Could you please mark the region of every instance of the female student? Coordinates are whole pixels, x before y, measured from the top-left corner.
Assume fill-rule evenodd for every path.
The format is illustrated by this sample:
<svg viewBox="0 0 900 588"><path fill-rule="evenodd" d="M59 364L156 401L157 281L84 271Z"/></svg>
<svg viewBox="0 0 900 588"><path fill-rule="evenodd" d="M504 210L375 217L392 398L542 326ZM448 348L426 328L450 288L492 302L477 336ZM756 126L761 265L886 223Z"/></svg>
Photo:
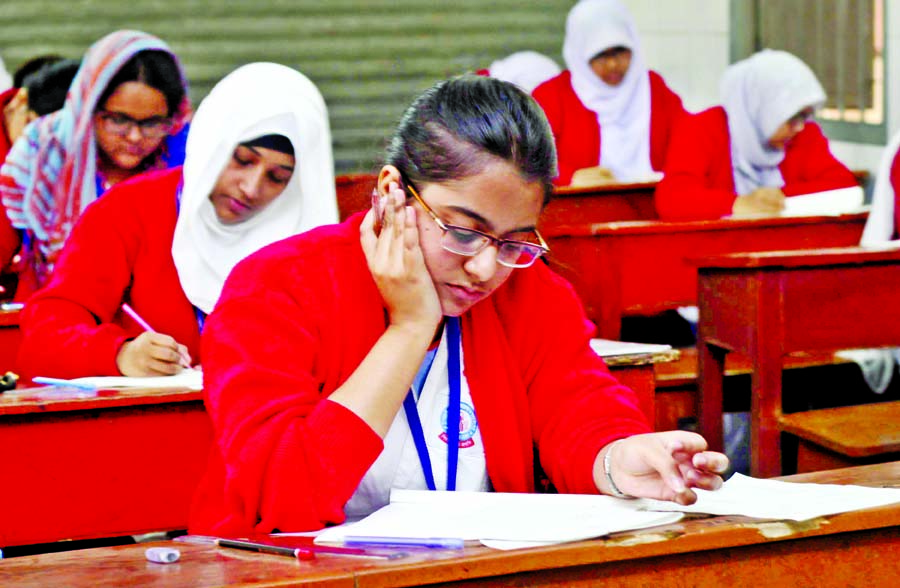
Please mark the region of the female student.
<svg viewBox="0 0 900 588"><path fill-rule="evenodd" d="M180 134L190 115L187 83L178 60L165 43L155 37L136 31L118 31L99 40L87 51L63 109L28 126L22 139L16 142L0 172L0 192L8 217L15 228L24 230L37 286L45 284L74 223L85 207L113 185L144 171L180 165L183 161L184 133Z"/></svg>
<svg viewBox="0 0 900 588"><path fill-rule="evenodd" d="M536 88L532 94L544 110L554 133L558 155L559 174L555 181L559 185L645 180L664 169L668 145L674 124L685 112L680 98L665 83L660 75L645 68L632 16L618 0L582 0L571 9L567 19L563 53L567 70Z"/></svg>
<svg viewBox="0 0 900 588"><path fill-rule="evenodd" d="M184 167L152 173L118 185L88 208L76 224L49 284L32 297L23 312L19 366L25 374L64 377L111 375L144 376L177 373L183 366L200 362L199 338L205 315L212 310L228 272L242 258L266 244L337 219L330 135L325 104L315 86L303 75L280 64L258 63L241 67L219 82L198 109L189 135ZM148 333L121 309L125 302L155 330Z"/></svg>
<svg viewBox="0 0 900 588"><path fill-rule="evenodd" d="M659 216L664 219L713 219L728 215L777 214L784 208L784 197L857 185L853 174L830 153L827 140L812 119L815 110L825 102L825 93L811 69L795 56L783 51L764 50L749 58L731 65L724 74L721 85L722 105L685 118L673 137L664 176L655 193L655 202Z"/></svg>
<svg viewBox="0 0 900 588"><path fill-rule="evenodd" d="M717 488L728 459L706 450L703 438L688 432L651 433L631 391L618 384L588 345L592 331L572 287L536 260L548 250L534 226L551 191L555 160L551 134L538 105L516 86L491 78L468 75L432 86L409 107L400 124L378 177L376 206L384 212L359 213L340 225L321 228L263 249L235 267L204 333L204 386L216 439L207 474L194 500L191 531L226 535L311 530L371 512L387 503L391 488L534 492L533 446L539 449L541 464L559 491L573 493L618 493L691 502L692 487Z"/></svg>

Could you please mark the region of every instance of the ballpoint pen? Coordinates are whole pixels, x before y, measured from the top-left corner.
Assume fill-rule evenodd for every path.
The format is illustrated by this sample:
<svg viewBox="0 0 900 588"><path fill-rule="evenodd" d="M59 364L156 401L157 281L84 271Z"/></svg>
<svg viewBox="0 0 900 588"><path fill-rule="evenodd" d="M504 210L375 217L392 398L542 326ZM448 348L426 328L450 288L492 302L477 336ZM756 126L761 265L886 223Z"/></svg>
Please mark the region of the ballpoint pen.
<svg viewBox="0 0 900 588"><path fill-rule="evenodd" d="M146 331L152 333L156 332L148 322L142 317L127 303L122 303L121 308L127 314ZM190 363L183 353L180 353L181 358L180 362L183 368L190 369Z"/></svg>
<svg viewBox="0 0 900 588"><path fill-rule="evenodd" d="M32 378L32 381L36 384L58 387L66 387L93 392L97 392L97 386L92 384L83 383L65 379L46 377L37 376Z"/></svg>
<svg viewBox="0 0 900 588"><path fill-rule="evenodd" d="M257 541L240 540L217 538L209 538L211 542L221 547L232 548L293 557L302 560L310 560L315 558L317 554L323 554L350 557L377 559L396 559L408 556L408 552L396 551L389 552L381 551L374 551L361 548L317 545L311 544L298 547L287 545L280 545ZM186 538L179 541L190 543L205 543L207 540L193 540Z"/></svg>
<svg viewBox="0 0 900 588"><path fill-rule="evenodd" d="M372 546L395 547L420 547L440 549L460 549L464 548L464 540L457 538L452 538L430 537L426 538L408 537L364 536L347 536L342 539L345 545L361 546L365 545Z"/></svg>

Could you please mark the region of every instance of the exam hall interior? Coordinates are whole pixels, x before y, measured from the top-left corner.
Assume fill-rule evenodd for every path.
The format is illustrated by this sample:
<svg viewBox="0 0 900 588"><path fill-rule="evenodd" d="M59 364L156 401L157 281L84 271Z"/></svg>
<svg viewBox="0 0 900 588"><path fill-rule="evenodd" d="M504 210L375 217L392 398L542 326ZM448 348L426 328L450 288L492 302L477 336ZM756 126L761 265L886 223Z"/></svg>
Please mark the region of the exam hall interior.
<svg viewBox="0 0 900 588"><path fill-rule="evenodd" d="M273 61L297 68L317 84L328 104L339 198L348 198L346 214L366 205L367 183L377 170L386 140L408 100L438 79L479 70L516 51L534 50L550 57L564 69L562 51L566 14L575 2L552 0L538 4L516 0L485 3L466 0L449 5L425 0L315 2L264 0L248 5L203 0L186 4L170 0L122 5L92 0L78 4L78 11L51 1L8 0L0 11L0 54L9 70L38 54L53 53L76 58L95 40L114 30L130 28L148 31L167 41L184 62L195 106L224 74L249 61ZM828 138L832 154L857 174L870 202L885 148L900 126L900 85L894 64L900 64L900 12L889 0L816 2L809 0L683 0L663 3L646 0L622 0L634 17L647 67L662 74L692 113L720 104L720 80L728 65L766 47L790 51L810 63L829 95L816 120ZM631 329L636 341L674 344L678 358L662 353L651 384L652 417L659 428L702 428L697 406L700 369L695 339L683 343L684 324L668 310L661 321L648 321L625 307L621 325L607 326L614 339ZM852 406L860 401L888 405L900 391L896 378L880 396L872 393L856 362L824 352L798 353L787 360L782 384L785 412ZM753 365L746 357L725 365L724 411L750 415ZM136 426L133 439L123 439L118 454L123 460L130 445L178 451L179 443L148 427ZM797 471L801 440L781 433L781 474ZM822 247L853 245L846 235L860 232L865 219L856 216L835 229L836 241ZM190 413L192 428L184 438L200 447L210 439L200 414ZM850 456L847 463L866 463L896 459L896 446L862 457ZM748 415L730 420L725 429L746 427L743 467L750 471ZM60 549L48 539L37 552L12 544L4 549L6 557ZM15 317L0 318L0 335L15 343ZM809 463L834 467L841 463L832 448ZM202 465L171 483L187 495L190 476L199 476ZM900 427L888 412L874 426ZM673 342L654 331L671 327L679 334ZM182 406L202 407L199 393L192 395ZM139 422L142 409L136 405L128 408ZM140 463L122 470L140 476ZM871 423L864 421L842 427L864 429ZM631 216L596 222L633 221ZM691 259L703 258L705 251L694 251ZM24 418L10 411L9 422ZM85 546L104 541L94 536Z"/></svg>

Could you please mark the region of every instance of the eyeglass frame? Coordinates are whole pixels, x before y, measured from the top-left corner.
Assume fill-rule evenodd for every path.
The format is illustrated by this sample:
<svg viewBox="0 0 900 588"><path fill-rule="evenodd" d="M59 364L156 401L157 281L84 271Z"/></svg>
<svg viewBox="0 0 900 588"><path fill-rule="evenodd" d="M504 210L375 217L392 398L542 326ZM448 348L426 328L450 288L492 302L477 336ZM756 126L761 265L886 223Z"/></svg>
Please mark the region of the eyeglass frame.
<svg viewBox="0 0 900 588"><path fill-rule="evenodd" d="M95 113L103 122L107 131L117 136L123 137L127 137L136 126L142 137L146 139L156 139L164 137L170 133L174 125L171 117L151 117L139 120L132 117L124 113L103 109L99 109ZM112 121L115 116L124 119L124 132L111 128L111 124L119 124ZM153 127L149 126L158 124L166 129L158 135L147 133Z"/></svg>
<svg viewBox="0 0 900 588"><path fill-rule="evenodd" d="M452 253L468 257L474 257L491 245L496 245L497 255L496 262L506 267L516 269L530 267L542 256L550 252L549 246L536 227L534 232L540 242L539 244L513 239L502 239L476 229L446 223L441 220L433 209L424 201L410 181L404 177L402 181L404 187L426 211L442 231L441 245L443 249ZM464 253L453 250L444 245L443 238L451 229L468 233L474 233L486 239L478 250L471 253ZM535 255L527 265L511 264L500 259L500 250L504 243L520 244L540 249L540 252Z"/></svg>

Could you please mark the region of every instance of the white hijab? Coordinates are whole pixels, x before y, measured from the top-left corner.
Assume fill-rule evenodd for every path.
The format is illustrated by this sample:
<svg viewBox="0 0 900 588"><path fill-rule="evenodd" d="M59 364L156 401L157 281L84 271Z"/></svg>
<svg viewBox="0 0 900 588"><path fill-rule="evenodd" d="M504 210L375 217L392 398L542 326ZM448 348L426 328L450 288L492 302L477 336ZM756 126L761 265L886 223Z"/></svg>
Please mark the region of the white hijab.
<svg viewBox="0 0 900 588"><path fill-rule="evenodd" d="M900 131L892 137L889 144L883 152L876 178L871 208L861 239L861 245L877 245L891 240L894 233L895 195L891 182L891 167L895 156L900 148Z"/></svg>
<svg viewBox="0 0 900 588"><path fill-rule="evenodd" d="M738 195L744 195L760 187L779 187L784 184L778 167L784 157L784 151L770 148L767 141L788 119L807 107L817 108L824 104L826 95L815 75L805 63L790 53L766 49L744 60L734 63L726 69L721 82L722 103L727 115L735 190Z"/></svg>
<svg viewBox="0 0 900 588"><path fill-rule="evenodd" d="M650 125L651 103L649 75L643 60L640 45L631 15L618 0L582 0L570 10L567 20L563 54L567 67L570 71L573 89L583 104L597 115L602 134L601 155L598 164L611 170L619 180L626 181L651 175L653 171L650 161ZM611 86L602 81L592 70L589 61L599 53L616 46L627 47L632 53L630 68L618 86Z"/></svg>
<svg viewBox="0 0 900 588"><path fill-rule="evenodd" d="M561 73L559 65L552 59L540 53L533 51L520 51L498 60L492 62L488 70L490 77L495 78L515 84L530 94L537 86Z"/></svg>
<svg viewBox="0 0 900 588"><path fill-rule="evenodd" d="M192 304L207 313L213 309L228 274L239 261L266 245L321 225L338 222L330 131L324 100L314 84L302 74L285 66L272 63L253 63L239 68L220 81L202 102L193 118L187 141L180 209L173 240L172 253L182 287ZM268 134L282 134L292 141L296 159L295 170L284 190L269 206L245 222L228 226L218 222L209 194L238 144Z"/></svg>

